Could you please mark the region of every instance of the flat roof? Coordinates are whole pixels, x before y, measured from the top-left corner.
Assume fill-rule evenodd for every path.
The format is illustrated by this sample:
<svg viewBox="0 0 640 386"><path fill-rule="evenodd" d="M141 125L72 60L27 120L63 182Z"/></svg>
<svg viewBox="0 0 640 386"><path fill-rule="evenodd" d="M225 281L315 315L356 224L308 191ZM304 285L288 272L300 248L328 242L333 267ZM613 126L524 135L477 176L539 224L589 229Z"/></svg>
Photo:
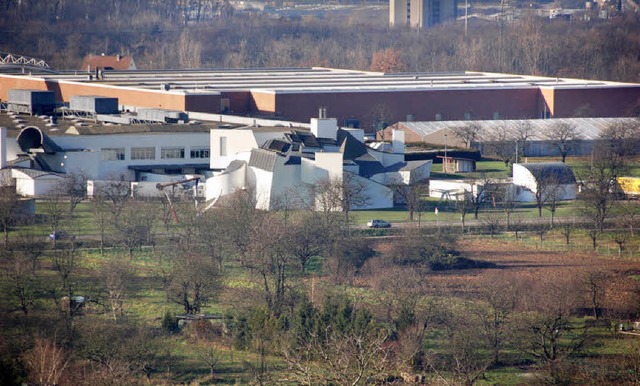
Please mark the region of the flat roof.
<svg viewBox="0 0 640 386"><path fill-rule="evenodd" d="M222 125L227 129L237 128L244 126L223 122L212 122L206 121L195 124L130 124L126 125L114 124L106 124L99 121L95 121L88 119L78 121L74 119L64 119L61 117L57 116L55 126L46 126L50 123L48 118L23 114L16 114L16 118L12 118L9 113L0 113L0 127L7 128L8 136L15 137L24 127L33 126L40 128L46 134L52 136L59 136L68 135L72 136L83 135L140 134L158 134L162 133L173 134L208 133L212 129L218 128ZM77 123L81 122L82 126Z"/></svg>
<svg viewBox="0 0 640 386"><path fill-rule="evenodd" d="M105 71L103 80L89 79L89 73L82 71L64 71L59 73L33 76L35 78L67 82L119 87L131 89L151 90L161 92L161 85L169 85L170 90L163 92L182 93L214 93L236 91L246 91L285 94L289 93L358 92L420 91L433 90L528 88L567 88L638 87L640 84L636 84L578 79L520 75L470 71L429 73L425 72L399 73L387 73L315 67L303 68L226 69L137 70L131 71ZM18 74L13 76L30 76Z"/></svg>

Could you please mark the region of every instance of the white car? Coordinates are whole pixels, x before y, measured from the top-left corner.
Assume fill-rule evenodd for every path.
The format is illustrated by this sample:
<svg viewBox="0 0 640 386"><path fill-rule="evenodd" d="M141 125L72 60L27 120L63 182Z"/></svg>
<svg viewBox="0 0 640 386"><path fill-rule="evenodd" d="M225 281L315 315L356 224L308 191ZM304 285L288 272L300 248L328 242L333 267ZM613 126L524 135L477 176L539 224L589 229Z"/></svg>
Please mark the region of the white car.
<svg viewBox="0 0 640 386"><path fill-rule="evenodd" d="M370 228L390 228L392 224L388 222L383 220L377 219L372 219L367 222L367 226Z"/></svg>

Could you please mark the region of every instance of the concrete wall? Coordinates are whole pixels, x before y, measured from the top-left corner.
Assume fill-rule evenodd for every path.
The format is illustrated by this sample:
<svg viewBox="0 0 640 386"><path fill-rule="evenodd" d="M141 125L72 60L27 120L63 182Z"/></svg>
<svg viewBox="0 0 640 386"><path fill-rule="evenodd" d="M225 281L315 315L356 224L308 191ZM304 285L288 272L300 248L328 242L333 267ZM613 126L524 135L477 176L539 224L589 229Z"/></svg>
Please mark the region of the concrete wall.
<svg viewBox="0 0 640 386"><path fill-rule="evenodd" d="M258 144L252 130L238 130L212 129L210 133L210 165L211 169L216 169L221 170L226 168L230 162L237 158L238 153L250 151L253 148L257 148ZM221 155L221 138L226 138L226 155Z"/></svg>
<svg viewBox="0 0 640 386"><path fill-rule="evenodd" d="M247 168L246 164L240 168L231 172L219 174L206 180L205 196L207 201L232 193L238 189L246 188L247 184L246 180Z"/></svg>
<svg viewBox="0 0 640 386"><path fill-rule="evenodd" d="M0 169L4 168L6 166L8 158L7 147L7 129L3 127L0 127Z"/></svg>
<svg viewBox="0 0 640 386"><path fill-rule="evenodd" d="M372 209L393 208L393 191L385 186L374 181L350 173L349 178L352 183L361 184L364 188L362 194L366 200L365 201L365 205L357 206L351 209L361 210L364 209Z"/></svg>
<svg viewBox="0 0 640 386"><path fill-rule="evenodd" d="M44 176L33 179L21 173L14 174L16 183L16 192L21 195L31 197L42 197L53 193L58 190L58 185L61 181L61 177L53 176Z"/></svg>
<svg viewBox="0 0 640 386"><path fill-rule="evenodd" d="M209 142L209 133L165 133L143 135L137 134L108 135L64 136L51 137L57 144L64 149L87 149L95 152L65 152L68 159L64 169L69 170L76 168L82 169L86 165L88 177L92 179L107 179L121 175L130 180L134 180L134 172L127 168L131 165L160 165L173 164L178 165L198 163L207 164L211 162L209 158L190 159L190 148L200 148ZM152 160L131 160L131 147L154 147L156 157ZM185 159L161 159L160 152L161 147L172 147L182 145L185 149ZM102 160L100 154L102 148L125 148L125 160ZM66 162L62 159L60 163Z"/></svg>

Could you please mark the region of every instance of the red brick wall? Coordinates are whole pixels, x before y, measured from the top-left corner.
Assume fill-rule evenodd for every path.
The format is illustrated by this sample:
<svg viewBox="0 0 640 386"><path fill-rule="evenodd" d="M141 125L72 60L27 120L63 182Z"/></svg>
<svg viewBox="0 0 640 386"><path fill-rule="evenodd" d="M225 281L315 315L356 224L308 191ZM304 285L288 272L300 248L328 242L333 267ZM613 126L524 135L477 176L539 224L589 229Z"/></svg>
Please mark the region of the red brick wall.
<svg viewBox="0 0 640 386"><path fill-rule="evenodd" d="M589 116L600 117L615 117L637 115L633 113L640 107L640 86L629 86L631 87L608 88L563 89L556 89L554 97L554 117L558 118L575 116L576 110L584 110Z"/></svg>
<svg viewBox="0 0 640 386"><path fill-rule="evenodd" d="M339 124L343 123L344 119L355 118L360 120L361 128L370 128L376 106L384 105L390 113L389 122L404 121L410 113L416 121L434 121L437 113L442 114L442 120L463 120L465 112L472 113L472 119L493 119L494 112L499 112L502 119L529 118L538 117L538 89L453 90L343 93L276 94L276 108L283 118L306 122L311 117L317 116L318 106L326 106L328 116L338 118Z"/></svg>

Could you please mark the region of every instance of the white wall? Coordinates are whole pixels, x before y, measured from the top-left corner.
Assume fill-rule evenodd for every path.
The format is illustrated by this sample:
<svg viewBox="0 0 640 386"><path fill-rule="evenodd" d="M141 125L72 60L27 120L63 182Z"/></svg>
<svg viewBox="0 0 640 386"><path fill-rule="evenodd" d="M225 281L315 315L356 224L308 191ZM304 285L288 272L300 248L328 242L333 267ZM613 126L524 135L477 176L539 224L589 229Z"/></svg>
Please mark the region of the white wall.
<svg viewBox="0 0 640 386"><path fill-rule="evenodd" d="M255 187L256 208L266 210L270 209L272 187L273 185L273 172L251 167L249 175L254 177L250 179L251 185Z"/></svg>
<svg viewBox="0 0 640 386"><path fill-rule="evenodd" d="M512 179L514 185L521 186L533 192L537 191L537 185L536 181L534 177L527 168L520 164L513 164L513 181Z"/></svg>
<svg viewBox="0 0 640 386"><path fill-rule="evenodd" d="M179 165L183 164L200 163L206 164L210 162L209 158L190 159L190 148L200 148L209 144L209 133L162 133L160 134L133 134L111 135L85 135L73 136L69 135L52 137L55 143L64 149L87 149L100 153L101 148L125 148L125 160L105 161L98 158L99 166L97 175L88 175L93 179L106 179L117 176L123 175L128 179L133 179L135 174L127 168L131 165L153 165L172 164ZM156 157L152 160L131 160L131 147L156 147ZM171 147L174 146L181 146L185 148L185 159L160 159L160 151L161 147ZM75 163L66 163L66 168L83 167Z"/></svg>
<svg viewBox="0 0 640 386"><path fill-rule="evenodd" d="M219 174L206 180L205 196L207 201L213 200L225 195L230 194L239 189L248 187L246 179L247 167L245 163L241 168L228 173Z"/></svg>
<svg viewBox="0 0 640 386"><path fill-rule="evenodd" d="M396 129L392 130L392 152L396 154L404 154L405 152L405 135L404 131L400 130L394 130Z"/></svg>
<svg viewBox="0 0 640 386"><path fill-rule="evenodd" d="M397 163L404 162L404 154L397 154L378 151L372 149L368 149L368 153L381 163L385 167L392 165Z"/></svg>
<svg viewBox="0 0 640 386"><path fill-rule="evenodd" d="M366 200L365 205L359 206L352 208L357 210L366 209L372 209L393 208L393 191L385 186L374 181L355 175L350 175L349 177L353 183L361 184L364 188L362 193Z"/></svg>
<svg viewBox="0 0 640 386"><path fill-rule="evenodd" d="M28 177L25 178L21 177L16 177L16 192L21 195L32 197L39 197L51 194L57 191L61 178L56 176L43 176L35 179Z"/></svg>
<svg viewBox="0 0 640 386"><path fill-rule="evenodd" d="M355 138L359 141L363 143L364 143L365 139L365 136L364 129L348 128L344 128L342 129L348 132Z"/></svg>
<svg viewBox="0 0 640 386"><path fill-rule="evenodd" d="M335 140L337 139L337 118L311 118L311 132L318 138L327 138Z"/></svg>
<svg viewBox="0 0 640 386"><path fill-rule="evenodd" d="M338 178L342 178L342 153L319 152L315 154L316 159L312 160L304 158L301 159L301 181L310 184L314 184L321 179Z"/></svg>
<svg viewBox="0 0 640 386"><path fill-rule="evenodd" d="M7 129L3 127L0 127L0 169L5 167L6 166L7 158L7 142L6 137Z"/></svg>
<svg viewBox="0 0 640 386"><path fill-rule="evenodd" d="M538 186L535 177L523 165L517 164L513 164L513 184L523 188L517 199L518 201L527 202L531 202L536 201L535 196ZM557 200L575 200L577 196L577 186L574 184L565 184L567 185L553 186L549 186L549 194L554 194ZM543 200L546 200L547 198L543 196Z"/></svg>
<svg viewBox="0 0 640 386"><path fill-rule="evenodd" d="M251 130L236 130L212 129L210 133L210 165L211 169L217 169L221 170L226 168L230 162L236 159L236 154L242 152L246 152L259 146ZM226 156L221 154L221 150L220 145L222 136L226 138Z"/></svg>
<svg viewBox="0 0 640 386"><path fill-rule="evenodd" d="M91 178L96 178L100 173L100 157L101 153L98 151L83 151L79 152L65 152L62 157L63 169L66 173L82 173Z"/></svg>

